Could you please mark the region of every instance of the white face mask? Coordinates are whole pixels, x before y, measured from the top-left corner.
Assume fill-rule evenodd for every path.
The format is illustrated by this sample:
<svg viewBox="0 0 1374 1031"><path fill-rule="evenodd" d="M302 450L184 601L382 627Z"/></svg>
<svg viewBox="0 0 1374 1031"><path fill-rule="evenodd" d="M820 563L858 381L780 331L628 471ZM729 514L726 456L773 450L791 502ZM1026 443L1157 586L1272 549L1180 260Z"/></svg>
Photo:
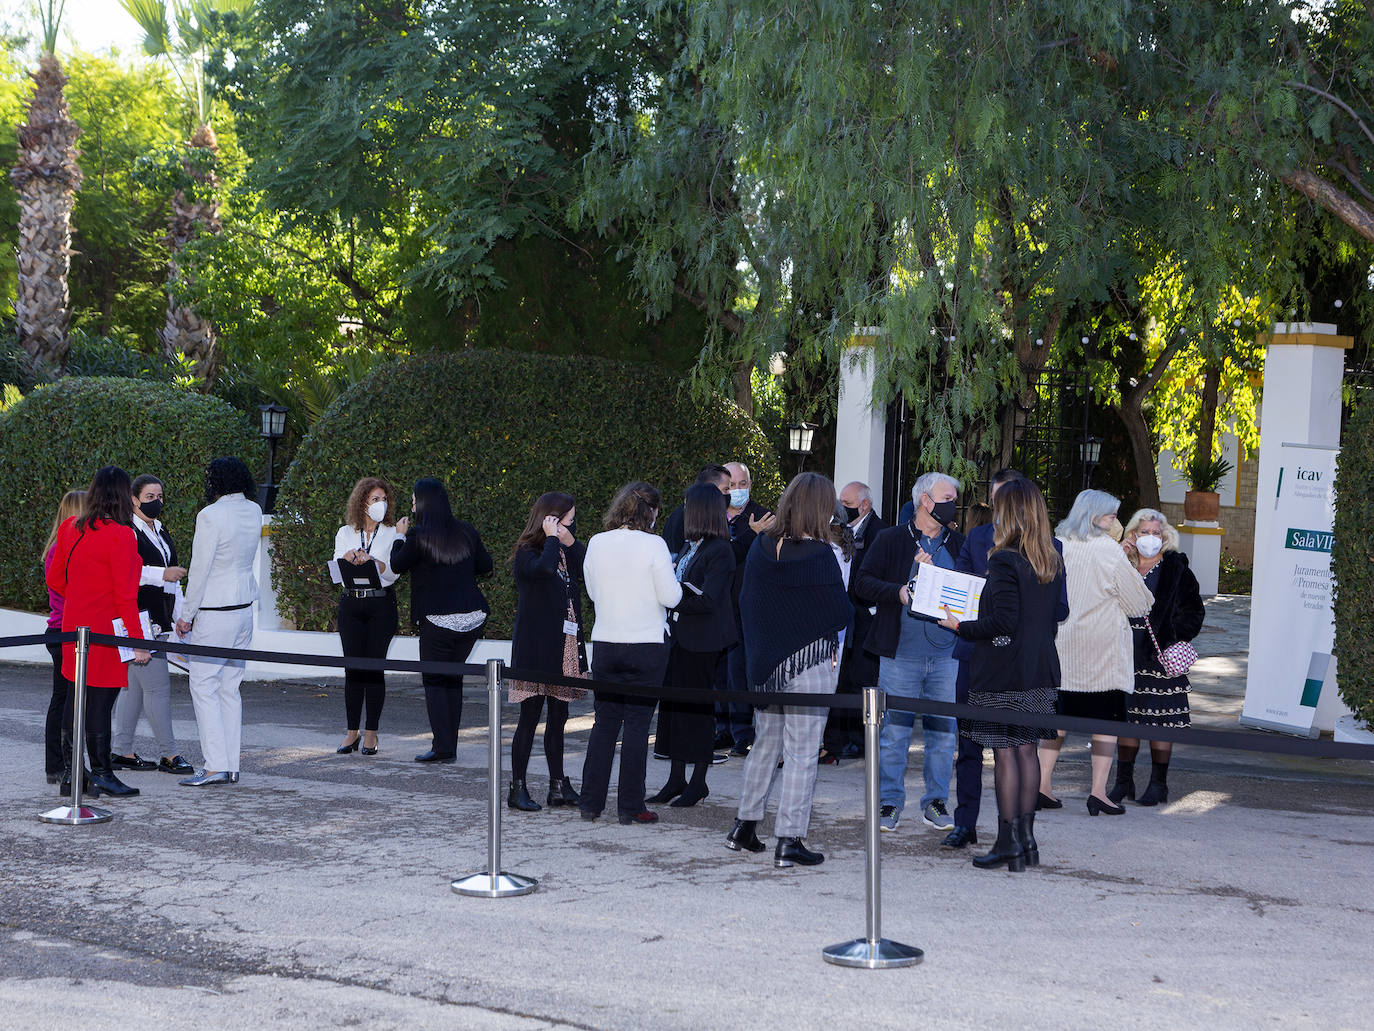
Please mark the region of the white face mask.
<svg viewBox="0 0 1374 1031"><path fill-rule="evenodd" d="M368 506L367 511L367 515L373 520L380 523L386 516L388 507L386 501L375 501Z"/></svg>
<svg viewBox="0 0 1374 1031"><path fill-rule="evenodd" d="M748 503L750 492L748 487L743 488L735 488L730 490L729 501L731 507L737 509L741 509Z"/></svg>
<svg viewBox="0 0 1374 1031"><path fill-rule="evenodd" d="M1151 558L1159 554L1163 546L1162 538L1153 534L1138 536L1135 542L1136 549L1140 555L1146 558Z"/></svg>

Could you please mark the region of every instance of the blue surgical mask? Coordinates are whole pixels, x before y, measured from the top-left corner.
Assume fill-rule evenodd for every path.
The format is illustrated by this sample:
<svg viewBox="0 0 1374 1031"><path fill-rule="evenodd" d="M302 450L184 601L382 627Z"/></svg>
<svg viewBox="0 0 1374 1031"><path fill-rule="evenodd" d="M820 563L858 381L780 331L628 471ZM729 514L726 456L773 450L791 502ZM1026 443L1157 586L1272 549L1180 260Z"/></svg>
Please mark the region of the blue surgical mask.
<svg viewBox="0 0 1374 1031"><path fill-rule="evenodd" d="M730 507L737 509L741 509L748 503L749 497L749 488L736 488L729 491L729 499Z"/></svg>

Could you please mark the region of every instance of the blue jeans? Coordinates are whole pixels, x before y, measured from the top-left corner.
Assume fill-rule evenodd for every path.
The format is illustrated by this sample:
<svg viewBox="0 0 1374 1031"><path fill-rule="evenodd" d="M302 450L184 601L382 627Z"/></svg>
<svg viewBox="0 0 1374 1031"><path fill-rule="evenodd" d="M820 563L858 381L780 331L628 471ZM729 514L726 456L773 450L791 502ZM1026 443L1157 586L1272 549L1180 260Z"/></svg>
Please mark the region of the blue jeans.
<svg viewBox="0 0 1374 1031"><path fill-rule="evenodd" d="M878 688L890 696L954 702L958 662L949 655L904 656L899 653L896 659L880 658ZM901 812L906 802L905 776L915 719L914 713L889 709L885 712L880 737L880 796L882 805L894 805ZM921 800L921 809L934 800L947 801L957 737L956 722L953 718L927 715L922 717L924 744L923 762L924 790Z"/></svg>

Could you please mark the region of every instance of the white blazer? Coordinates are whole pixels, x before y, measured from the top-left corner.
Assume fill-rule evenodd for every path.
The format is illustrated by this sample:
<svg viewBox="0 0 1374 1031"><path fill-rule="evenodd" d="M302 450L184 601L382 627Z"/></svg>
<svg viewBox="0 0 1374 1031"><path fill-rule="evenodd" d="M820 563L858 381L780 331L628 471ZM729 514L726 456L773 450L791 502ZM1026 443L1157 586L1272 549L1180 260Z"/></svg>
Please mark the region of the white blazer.
<svg viewBox="0 0 1374 1031"><path fill-rule="evenodd" d="M257 600L258 592L255 569L262 528L262 512L256 502L246 499L242 492L225 495L201 509L197 516L182 616L188 622L193 621L201 608L220 608L243 605Z"/></svg>

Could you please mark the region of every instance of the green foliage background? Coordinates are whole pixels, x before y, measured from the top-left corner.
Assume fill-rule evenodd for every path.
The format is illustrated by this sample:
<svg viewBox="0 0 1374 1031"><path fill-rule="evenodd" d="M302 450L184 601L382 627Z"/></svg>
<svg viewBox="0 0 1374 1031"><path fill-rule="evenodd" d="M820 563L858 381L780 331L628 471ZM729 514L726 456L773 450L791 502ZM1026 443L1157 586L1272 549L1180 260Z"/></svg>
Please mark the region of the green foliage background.
<svg viewBox="0 0 1374 1031"><path fill-rule="evenodd" d="M205 468L214 457L237 454L255 470L265 469L265 448L245 415L220 400L166 384L119 378L68 377L52 385L40 386L0 416L0 496L25 502L24 515L5 520L0 530L0 605L45 612L48 601L42 573L42 547L62 496L67 490L85 487L98 467L116 463L134 476L149 471L164 481L166 504L162 518L178 544L181 561L189 562L195 514L203 502Z"/></svg>
<svg viewBox="0 0 1374 1031"><path fill-rule="evenodd" d="M1374 401L1366 395L1356 407L1343 434L1346 443L1338 458L1335 488L1337 493L1332 564L1334 583L1335 647L1339 665L1339 691L1343 700L1366 725L1374 726L1374 548L1370 545L1369 527L1374 524L1374 455L1367 443L1374 438Z"/></svg>
<svg viewBox="0 0 1374 1031"><path fill-rule="evenodd" d="M679 379L654 366L592 357L564 357L475 350L461 353L438 353L384 365L339 397L302 442L281 489L273 538L273 560L280 612L302 630L332 629L338 595L324 571L352 484L363 475L380 475L396 486L403 510L409 507L410 486L421 476L437 476L447 484L457 516L475 525L496 562L495 574L482 584L493 611L485 634L493 637L510 636L515 599L508 557L536 496L548 490L565 490L578 500L579 535L584 539L599 530L601 516L616 490L631 479L644 479L663 490L665 510L676 505L701 465L741 458L753 472L755 495L768 504L782 488L776 453L761 431L734 403L718 397L704 404L691 399ZM402 581L403 629L409 593Z"/></svg>

